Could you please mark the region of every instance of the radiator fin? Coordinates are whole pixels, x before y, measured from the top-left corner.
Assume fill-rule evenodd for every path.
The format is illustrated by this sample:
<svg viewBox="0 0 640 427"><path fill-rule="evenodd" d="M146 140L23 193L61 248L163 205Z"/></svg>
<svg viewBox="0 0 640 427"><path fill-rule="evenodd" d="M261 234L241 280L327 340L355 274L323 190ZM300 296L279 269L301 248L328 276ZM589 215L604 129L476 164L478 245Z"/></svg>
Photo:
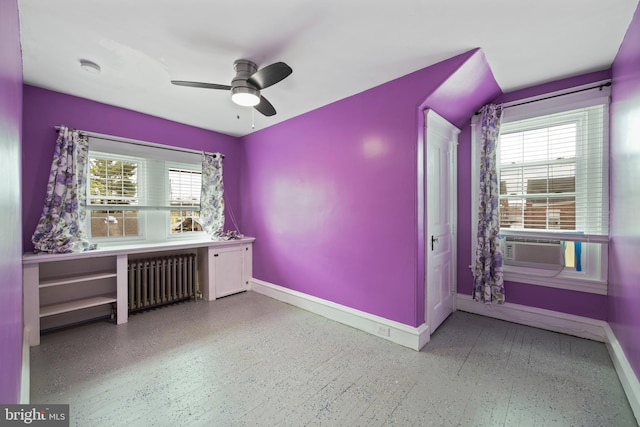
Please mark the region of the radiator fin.
<svg viewBox="0 0 640 427"><path fill-rule="evenodd" d="M132 260L128 261L128 289L129 293L128 308L130 313L195 297L197 280L196 265L196 254L181 254L177 255Z"/></svg>

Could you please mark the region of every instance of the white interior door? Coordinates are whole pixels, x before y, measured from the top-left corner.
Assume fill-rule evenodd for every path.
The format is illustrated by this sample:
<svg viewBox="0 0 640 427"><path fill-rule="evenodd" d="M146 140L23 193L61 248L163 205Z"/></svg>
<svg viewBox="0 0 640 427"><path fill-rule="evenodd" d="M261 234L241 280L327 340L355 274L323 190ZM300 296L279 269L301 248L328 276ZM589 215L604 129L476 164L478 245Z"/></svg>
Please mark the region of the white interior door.
<svg viewBox="0 0 640 427"><path fill-rule="evenodd" d="M425 111L426 177L427 181L426 188L426 231L425 242L427 246L426 253L426 321L431 333L454 311L456 285L456 243L455 226L457 218L457 208L456 204L457 192L456 176L457 172L457 138L459 130L432 110Z"/></svg>

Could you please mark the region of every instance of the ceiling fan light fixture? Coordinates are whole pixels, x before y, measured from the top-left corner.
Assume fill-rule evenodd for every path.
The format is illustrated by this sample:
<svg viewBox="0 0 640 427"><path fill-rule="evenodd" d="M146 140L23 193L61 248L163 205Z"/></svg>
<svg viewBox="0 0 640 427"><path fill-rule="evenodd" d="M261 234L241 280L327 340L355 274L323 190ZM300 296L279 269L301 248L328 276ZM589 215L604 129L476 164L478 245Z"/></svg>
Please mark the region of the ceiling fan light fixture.
<svg viewBox="0 0 640 427"><path fill-rule="evenodd" d="M232 101L238 105L242 106L251 107L258 105L260 102L260 96L258 90L247 86L241 87L232 87Z"/></svg>
<svg viewBox="0 0 640 427"><path fill-rule="evenodd" d="M232 99L235 104L242 106L253 107L260 113L266 117L270 117L276 114L276 110L268 100L261 96L260 91L273 85L281 81L292 73L292 68L283 62L277 62L267 66L259 70L254 62L244 59L239 59L234 62L234 67L236 75L231 82L231 86L212 83L178 80L171 80L172 85L221 90L230 90Z"/></svg>

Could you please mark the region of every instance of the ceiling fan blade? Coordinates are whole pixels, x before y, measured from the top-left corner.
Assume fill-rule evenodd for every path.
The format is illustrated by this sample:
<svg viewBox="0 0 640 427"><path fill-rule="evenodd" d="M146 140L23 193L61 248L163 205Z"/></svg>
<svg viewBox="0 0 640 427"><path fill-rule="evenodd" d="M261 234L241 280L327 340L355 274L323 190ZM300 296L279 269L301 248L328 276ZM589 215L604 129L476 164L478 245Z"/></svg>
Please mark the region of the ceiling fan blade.
<svg viewBox="0 0 640 427"><path fill-rule="evenodd" d="M175 85L199 88L213 89L226 90L230 90L232 86L223 85L208 83L197 82L187 81L172 80L171 83Z"/></svg>
<svg viewBox="0 0 640 427"><path fill-rule="evenodd" d="M265 98L261 95L259 104L253 107L262 114L266 116L272 116L276 114L276 111L272 104Z"/></svg>
<svg viewBox="0 0 640 427"><path fill-rule="evenodd" d="M291 74L293 69L283 62L277 62L263 68L251 75L247 81L255 86L259 89L263 89L279 82Z"/></svg>

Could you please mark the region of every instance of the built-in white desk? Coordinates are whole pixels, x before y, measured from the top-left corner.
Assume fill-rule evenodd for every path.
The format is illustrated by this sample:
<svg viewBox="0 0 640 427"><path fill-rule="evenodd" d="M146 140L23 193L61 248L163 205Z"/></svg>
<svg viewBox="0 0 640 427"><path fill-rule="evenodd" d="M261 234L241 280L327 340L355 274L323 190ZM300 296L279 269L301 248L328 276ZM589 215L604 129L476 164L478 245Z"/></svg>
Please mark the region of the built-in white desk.
<svg viewBox="0 0 640 427"><path fill-rule="evenodd" d="M130 259L188 253L195 253L197 257L197 279L198 289L204 299L211 300L246 290L252 274L252 244L255 238L244 238L236 240L221 241L203 240L183 240L168 242L101 247L95 250L79 253L57 254L24 254L23 259L23 280L24 322L30 346L40 344L41 320L50 322L55 327L76 322L83 317L78 313L94 310L108 315L110 311L117 324L127 323L128 314L128 263Z"/></svg>

